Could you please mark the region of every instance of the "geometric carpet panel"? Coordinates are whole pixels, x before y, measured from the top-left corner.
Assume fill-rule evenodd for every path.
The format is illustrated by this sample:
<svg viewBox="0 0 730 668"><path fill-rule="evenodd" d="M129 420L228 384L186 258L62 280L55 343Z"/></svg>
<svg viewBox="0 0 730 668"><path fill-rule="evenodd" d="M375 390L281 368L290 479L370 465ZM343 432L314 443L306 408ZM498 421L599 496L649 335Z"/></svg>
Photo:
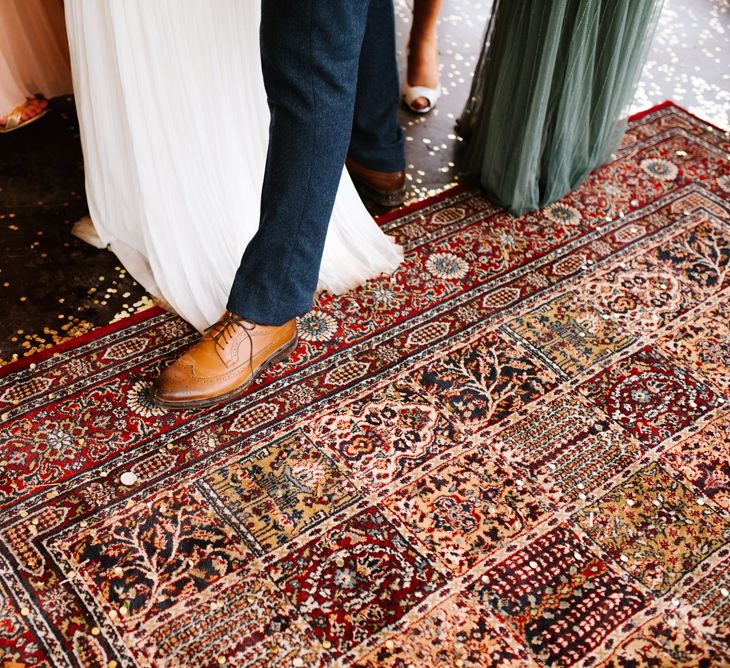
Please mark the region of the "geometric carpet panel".
<svg viewBox="0 0 730 668"><path fill-rule="evenodd" d="M573 666L730 666L730 139L670 103L633 119L616 160L591 174L577 191L541 211L513 218L489 202L475 186L461 186L380 220L408 252L394 277L382 277L341 296L320 295L313 311L299 320L300 344L287 362L277 365L245 395L229 403L195 411L167 411L150 404L151 380L197 336L181 319L154 309L5 368L0 379L0 655L6 668L78 666L136 667L215 666Z"/></svg>

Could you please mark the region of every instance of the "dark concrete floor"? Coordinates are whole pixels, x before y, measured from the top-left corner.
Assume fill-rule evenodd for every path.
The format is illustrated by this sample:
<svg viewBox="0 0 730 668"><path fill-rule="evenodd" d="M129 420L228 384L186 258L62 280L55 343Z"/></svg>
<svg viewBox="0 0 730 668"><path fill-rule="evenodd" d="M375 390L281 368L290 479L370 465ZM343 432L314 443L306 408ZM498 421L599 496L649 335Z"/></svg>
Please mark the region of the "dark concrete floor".
<svg viewBox="0 0 730 668"><path fill-rule="evenodd" d="M402 126L406 135L406 149L408 192L410 200L418 200L434 194L457 180L454 164L455 144L460 141L455 125L466 100L479 54L492 0L444 0L438 31L441 71L442 95L436 107L426 115L416 114L401 106L399 113ZM402 65L401 82L405 76L405 66L412 13L411 2L396 0L397 46L399 61Z"/></svg>
<svg viewBox="0 0 730 668"><path fill-rule="evenodd" d="M71 235L72 224L88 212L84 194L84 179L74 103L72 98L53 99L48 115L26 128L0 136L0 300L3 316L0 320L0 364L37 351L71 337L83 334L94 326L107 323L123 310L123 304L141 300L145 293L123 270L115 256L108 251L95 249Z"/></svg>
<svg viewBox="0 0 730 668"><path fill-rule="evenodd" d="M83 185L82 159L72 98L54 99L48 116L20 131L0 136L0 303L4 317L0 319L0 365L145 308L152 302L141 287L131 279L112 253L91 247L70 234L73 222L87 213ZM636 96L642 108L671 97L697 114L722 126L729 122L728 59L720 54L730 52L729 0L666 0L658 31ZM454 126L469 91L471 76L479 54L491 0L445 0L439 27L439 40L443 94L436 109L424 116L401 109L399 114L405 132L409 200L421 199L455 182L453 153L458 139ZM412 10L407 0L395 0L400 63L404 63Z"/></svg>

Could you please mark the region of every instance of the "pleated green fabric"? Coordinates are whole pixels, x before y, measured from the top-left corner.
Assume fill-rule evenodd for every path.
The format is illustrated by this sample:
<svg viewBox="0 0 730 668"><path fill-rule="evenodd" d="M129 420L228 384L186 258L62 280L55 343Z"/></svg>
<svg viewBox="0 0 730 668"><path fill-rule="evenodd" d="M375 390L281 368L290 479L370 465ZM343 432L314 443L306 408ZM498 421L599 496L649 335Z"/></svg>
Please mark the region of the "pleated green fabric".
<svg viewBox="0 0 730 668"><path fill-rule="evenodd" d="M462 172L477 177L492 198L516 215L538 209L576 188L588 173L608 160L622 138L627 113L663 0L495 0L485 39L469 97L460 120L460 131L464 139L457 156Z"/></svg>

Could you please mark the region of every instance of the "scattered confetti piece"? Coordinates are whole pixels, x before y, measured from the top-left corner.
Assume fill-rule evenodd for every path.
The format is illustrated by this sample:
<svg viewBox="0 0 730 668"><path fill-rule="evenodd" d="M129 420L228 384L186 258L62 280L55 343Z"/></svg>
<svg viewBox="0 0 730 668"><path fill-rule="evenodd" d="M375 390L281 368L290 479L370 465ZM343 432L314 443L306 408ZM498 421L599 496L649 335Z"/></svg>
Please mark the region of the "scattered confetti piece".
<svg viewBox="0 0 730 668"><path fill-rule="evenodd" d="M122 474L120 478L121 483L126 486L131 486L135 484L138 479L135 473L129 471Z"/></svg>

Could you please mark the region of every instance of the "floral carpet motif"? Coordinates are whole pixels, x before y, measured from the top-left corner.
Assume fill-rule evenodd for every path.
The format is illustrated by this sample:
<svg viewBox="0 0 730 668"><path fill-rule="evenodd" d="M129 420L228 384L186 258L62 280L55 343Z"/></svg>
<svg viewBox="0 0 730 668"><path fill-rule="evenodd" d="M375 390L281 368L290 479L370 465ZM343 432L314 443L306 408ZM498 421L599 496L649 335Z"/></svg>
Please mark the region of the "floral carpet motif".
<svg viewBox="0 0 730 668"><path fill-rule="evenodd" d="M514 219L486 200L477 187L462 186L380 220L408 252L395 276L373 280L343 296L322 295L300 323L301 341L295 353L233 402L198 411L164 411L147 398L151 380L197 335L177 317L154 310L5 368L0 379L0 667L156 668L232 666L481 667L579 666L622 668L645 666L730 667L730 137L667 103L632 120L616 160L591 174L579 189L546 209Z"/></svg>

